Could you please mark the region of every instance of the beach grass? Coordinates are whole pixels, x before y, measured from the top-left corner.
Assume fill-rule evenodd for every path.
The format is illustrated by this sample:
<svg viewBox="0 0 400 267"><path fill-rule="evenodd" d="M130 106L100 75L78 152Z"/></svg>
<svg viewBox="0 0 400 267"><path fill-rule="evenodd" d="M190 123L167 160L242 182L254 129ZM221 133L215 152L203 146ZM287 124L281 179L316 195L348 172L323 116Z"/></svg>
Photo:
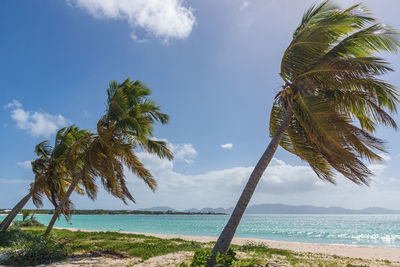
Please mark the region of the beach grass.
<svg viewBox="0 0 400 267"><path fill-rule="evenodd" d="M190 267L191 260L195 251L200 250L211 249L214 242L205 243L193 241L187 241L179 238L165 239L147 235L112 232L99 232L73 231L65 229L54 229L51 237L57 244L61 244L65 249L66 255L64 259L59 257L55 260L64 260L67 258L85 258L102 257L116 259L135 259L134 264L130 263L129 266L133 266L141 263L145 264L153 258L174 253L181 253L185 252L185 257L176 262L176 267L185 262ZM271 266L345 266L349 267L374 266L396 266L387 261L374 261L350 258L314 253L301 253L283 249L271 248L264 244L250 243L243 245L232 245L233 250L235 251L238 259L233 266L266 266L267 263ZM23 241L28 236L39 237L44 233L45 227L24 227L17 230L14 235L9 237L6 242L0 243L0 252L19 251L25 246Z"/></svg>
<svg viewBox="0 0 400 267"><path fill-rule="evenodd" d="M155 256L182 251L194 251L203 247L203 246L200 242L186 241L178 238L172 239L163 239L145 235L129 234L107 231L109 232L95 232L73 231L62 229L54 229L53 235L59 240L66 243L70 254L74 255L96 255L128 257L136 257L145 260ZM44 228L24 228L24 230L35 235L43 234Z"/></svg>

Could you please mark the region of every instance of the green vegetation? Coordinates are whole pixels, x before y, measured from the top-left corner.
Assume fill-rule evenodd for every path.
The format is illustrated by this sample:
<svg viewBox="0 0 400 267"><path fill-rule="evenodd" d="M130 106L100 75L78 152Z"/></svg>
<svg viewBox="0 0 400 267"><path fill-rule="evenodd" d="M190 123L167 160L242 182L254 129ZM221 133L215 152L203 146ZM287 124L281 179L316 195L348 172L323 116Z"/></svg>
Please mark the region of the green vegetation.
<svg viewBox="0 0 400 267"><path fill-rule="evenodd" d="M59 167L68 171L73 174L73 179L66 192L58 204L53 216L48 225L44 235L48 235L52 230L54 224L68 202L73 191L78 187L79 183L95 185L92 192L85 191L89 197L94 201L97 192L96 179L100 180L106 191L120 199L127 205L127 201L135 202L126 184L126 169L130 170L135 176L143 181L154 192L158 184L148 169L144 166L135 153L135 150L139 148L162 159L173 160L173 154L169 149L165 141L153 139L153 130L156 123L167 124L169 116L161 112L161 108L150 98L151 90L142 81L133 81L129 78L121 83L112 80L107 89L107 107L105 113L97 123L97 132L83 137L76 141L64 154L65 161Z"/></svg>
<svg viewBox="0 0 400 267"><path fill-rule="evenodd" d="M269 124L271 141L262 157L257 164L229 221L211 253L210 245L176 239L163 239L141 235L101 232L93 233L56 230L53 235L48 237L57 218L62 214L70 217L72 204L69 198L73 191L85 194L94 201L98 190L95 179L99 179L106 191L125 202L134 200L126 184L124 167L130 170L152 190L156 190L157 184L153 176L139 160L134 150L140 149L170 161L174 157L166 142L152 138L155 123L167 124L169 118L151 98L151 91L144 83L127 79L120 84L113 80L107 89L107 106L105 114L98 121L95 133L72 126L58 130L53 148L48 141L40 142L34 150L38 157L31 163L35 179L27 195L10 211L8 216L1 222L0 251L7 254L1 263L12 265L27 265L48 263L76 255L98 255L139 258L143 261L155 256L184 251L195 252L190 266L203 266L212 258L218 265L261 266L271 262L294 265L333 266L347 264L348 267L367 266L362 260L306 253L300 253L253 244L231 247L242 254L228 249L240 221L261 177L279 145L308 163L319 178L335 184L334 175L339 173L356 184L368 184L371 171L365 163L381 161L380 153L385 151L385 142L373 135L378 126L398 127L391 115L396 114L399 94L395 87L379 78L392 70L387 62L375 55L382 52L397 52L399 45L399 33L388 25L378 23L364 7L357 5L342 10L328 0L321 4L312 6L305 14L282 58L280 74L283 80L281 88L274 100ZM23 211L23 221L17 223L6 233L13 220L31 198L39 208L45 195L56 208L43 237L43 228L36 228L32 226L42 226L32 217L28 219L31 211ZM108 214L150 214L128 211L124 213L111 212Z"/></svg>
<svg viewBox="0 0 400 267"><path fill-rule="evenodd" d="M212 254L211 249L208 249L204 250L197 250L194 254L192 261L190 264L190 267L199 267L206 266L207 262L212 258ZM227 253L224 255L218 254L216 258L216 267L232 266L238 263L238 259L236 257L236 253L233 249L229 249ZM188 267L187 263L183 263L179 266L182 267Z"/></svg>
<svg viewBox="0 0 400 267"><path fill-rule="evenodd" d="M25 221L29 216L30 215L32 214L32 218L33 216L33 210L22 210L22 220Z"/></svg>
<svg viewBox="0 0 400 267"><path fill-rule="evenodd" d="M197 242L185 241L181 239L162 239L150 236L131 234L125 234L114 232L90 232L74 231L55 229L52 235L48 237L43 237L44 227L36 227L20 228L13 226L8 231L0 236L0 251L11 253L0 264L19 265L27 265L48 263L54 261L65 259L67 255L74 256L97 256L130 257L139 258L143 261L155 256L182 251L194 251L202 248L202 244Z"/></svg>
<svg viewBox="0 0 400 267"><path fill-rule="evenodd" d="M34 210L22 210L22 221L15 221L11 224L15 227L20 227L18 228L25 227L43 227L44 225L38 221L36 219L34 216ZM28 218L30 214L31 216L32 217Z"/></svg>
<svg viewBox="0 0 400 267"><path fill-rule="evenodd" d="M21 265L43 264L63 260L67 258L76 258L105 257L115 259L131 259L136 263L143 263L156 256L185 252L187 253L183 261L176 262L176 266L183 266L203 267L211 256L211 248L214 243L203 243L183 240L178 238L172 239L163 239L151 236L113 232L89 232L55 229L49 237L43 237L44 227L27 227L21 228L13 226L8 231L0 236L0 253L8 253L7 257L0 264ZM266 266L266 264L284 266L336 266L363 267L371 265L396 266L386 261L371 262L366 260L356 259L312 253L300 253L292 251L267 247L263 244L250 243L240 246L234 244L225 256L217 256L218 266Z"/></svg>
<svg viewBox="0 0 400 267"><path fill-rule="evenodd" d="M200 243L187 241L180 239L162 239L150 236L131 234L125 234L114 232L89 232L62 230L55 229L53 235L66 242L70 253L75 254L84 254L88 255L92 254L101 255L118 255L122 257L135 257L140 258L143 260L156 256L181 251L193 251L202 247ZM43 231L43 229L29 229L28 231L35 235L40 235Z"/></svg>
<svg viewBox="0 0 400 267"><path fill-rule="evenodd" d="M96 198L98 187L96 183L96 179L100 181L107 192L120 199L126 204L130 201L135 202L126 184L125 175L125 168L129 169L135 176L144 181L151 190L155 191L157 184L151 173L140 161L135 153L136 149L141 149L162 159L173 160L173 154L169 149L166 142L152 138L155 123L167 124L169 115L161 112L161 108L150 98L151 90L142 81L133 81L129 78L121 83L112 80L107 89L107 105L106 112L97 122L97 133L93 133L89 130L82 130L75 126L71 126L60 129L56 135L54 146L50 145L49 141L44 141L35 146L35 153L39 157L30 163L36 180L31 184L28 194L19 201L0 224L0 232L5 232L11 224L14 219L31 198L37 208L42 206L42 199L45 195L56 208L45 232L45 236L50 233L58 217L63 213L68 219L71 214L72 203L69 198L74 191L80 194L86 194L92 201ZM25 210L23 217L29 216L29 212Z"/></svg>
<svg viewBox="0 0 400 267"><path fill-rule="evenodd" d="M41 207L43 196L46 196L55 208L59 203L61 198L65 195L67 186L70 184L74 173L64 167L65 158L65 154L72 146L78 140L90 134L89 130L80 130L75 125L58 130L53 147L48 140L37 144L34 151L37 156L35 160L31 162L32 170L34 174L34 181L30 186L28 194L19 202L15 206L9 213L1 227L2 232L6 231L18 213L22 210L23 220L30 215L31 211L22 209L31 198L36 207ZM82 185L88 194L94 195L96 186L89 181ZM61 211L64 215L68 217L72 202L66 202ZM78 186L75 191L80 194L84 194L84 191Z"/></svg>
<svg viewBox="0 0 400 267"><path fill-rule="evenodd" d="M15 221L13 222L13 226L18 227L44 227L44 225L38 221L33 217L30 218L22 221Z"/></svg>
<svg viewBox="0 0 400 267"><path fill-rule="evenodd" d="M10 230L0 236L0 248L7 248L5 249L1 249L7 251L7 256L0 263L2 264L16 266L27 266L41 264L45 264L66 259L68 251L65 245L53 237L45 237L41 235L34 235L28 231L24 231L19 228L12 226Z"/></svg>

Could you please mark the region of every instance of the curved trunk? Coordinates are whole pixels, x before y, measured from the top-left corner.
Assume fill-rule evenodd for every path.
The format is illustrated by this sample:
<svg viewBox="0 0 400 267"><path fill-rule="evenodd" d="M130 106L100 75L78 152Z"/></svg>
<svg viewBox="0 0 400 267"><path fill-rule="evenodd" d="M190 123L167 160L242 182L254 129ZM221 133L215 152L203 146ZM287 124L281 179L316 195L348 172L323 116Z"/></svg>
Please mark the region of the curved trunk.
<svg viewBox="0 0 400 267"><path fill-rule="evenodd" d="M272 159L275 152L284 133L289 125L292 114L292 112L289 108L286 112L285 117L282 123L275 133L270 143L255 167L233 211L227 224L220 235L212 251L213 257L212 261L207 265L212 267L215 263L215 258L218 252L221 254L225 254L229 247L237 228L249 202L256 188L256 187L266 168Z"/></svg>
<svg viewBox="0 0 400 267"><path fill-rule="evenodd" d="M55 211L51 220L48 225L45 233L44 234L45 236L49 235L52 230L54 225L56 221L60 215L64 206L74 190L82 178L82 176L81 175L77 175L72 182L69 187L67 191L60 202Z"/></svg>
<svg viewBox="0 0 400 267"><path fill-rule="evenodd" d="M5 232L11 224L12 222L18 214L23 208L26 204L30 199L31 199L32 195L30 191L25 197L18 202L16 206L12 209L8 215L2 222L0 226L1 226L1 232Z"/></svg>

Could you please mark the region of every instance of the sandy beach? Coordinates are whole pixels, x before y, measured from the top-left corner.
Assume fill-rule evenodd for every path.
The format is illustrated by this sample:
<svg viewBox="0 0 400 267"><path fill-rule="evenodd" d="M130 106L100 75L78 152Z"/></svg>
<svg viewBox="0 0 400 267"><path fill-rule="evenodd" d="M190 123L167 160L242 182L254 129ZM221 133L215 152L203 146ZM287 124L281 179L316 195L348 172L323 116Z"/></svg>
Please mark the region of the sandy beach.
<svg viewBox="0 0 400 267"><path fill-rule="evenodd" d="M295 251L298 252L307 252L324 254L329 255L334 255L344 257L357 258L369 260L386 260L398 263L400 267L400 247L377 247L361 246L339 245L307 243L293 242L279 241L251 238L243 238L235 237L232 242L234 244L241 245L252 242L253 243L261 243L269 247ZM170 234L155 234L136 232L119 231L119 233L128 233L152 236L165 239L180 238L187 241L208 242L216 241L216 237L198 236L168 235ZM63 228L59 227L58 229L67 229L72 231L76 231L99 232L95 230L91 230L67 228Z"/></svg>

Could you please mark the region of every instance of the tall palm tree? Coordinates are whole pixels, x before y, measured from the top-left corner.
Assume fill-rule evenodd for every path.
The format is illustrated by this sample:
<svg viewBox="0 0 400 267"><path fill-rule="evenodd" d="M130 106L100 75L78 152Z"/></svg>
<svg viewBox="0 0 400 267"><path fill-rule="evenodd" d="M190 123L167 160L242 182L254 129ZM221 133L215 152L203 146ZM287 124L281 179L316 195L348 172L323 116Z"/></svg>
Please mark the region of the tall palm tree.
<svg viewBox="0 0 400 267"><path fill-rule="evenodd" d="M76 165L76 159L81 158L83 162L80 173L75 177L55 212L46 230L45 235L49 234L61 212L62 207L67 202L75 187L81 180L94 181L96 177L100 178L104 188L110 193L120 199L126 204L128 200L135 202L127 187L125 180L124 166L145 182L151 190L155 190L157 185L152 175L143 165L135 154L133 150L139 148L163 158L171 160L174 156L168 148L166 142L152 139L154 123L159 122L163 124L168 123L168 115L161 112L160 108L155 102L148 98L151 94L151 90L140 81L131 81L129 78L120 84L115 81L111 82L107 91L108 96L106 113L99 121L97 125L97 134L82 138L69 152L70 169Z"/></svg>
<svg viewBox="0 0 400 267"><path fill-rule="evenodd" d="M280 75L283 80L283 85L274 100L270 118L270 143L255 167L244 189L228 222L213 249L214 258L218 253L226 253L238 225L260 179L279 145L308 163L320 179L334 184L336 171L356 184L368 184L371 172L363 161L379 161L383 159L376 153L384 150L384 142L372 135L378 124L398 128L390 113L395 113L398 102L398 93L392 85L378 78L378 76L392 70L386 61L373 55L377 52L397 52L399 45L398 32L386 25L377 23L365 7L359 4L346 9L341 9L327 0L321 4L312 6L304 15L300 24L293 34L293 38L282 58Z"/></svg>
<svg viewBox="0 0 400 267"><path fill-rule="evenodd" d="M36 145L34 153L39 157L31 162L32 168L34 175L34 182L30 184L30 189L27 195L19 202L17 204L3 221L1 225L1 232L5 232L18 214L31 198L36 207L40 207L43 205L42 200L44 194L56 208L60 199L62 198L66 191L66 187L71 183L72 176L65 167L65 153L77 140L89 134L88 130L80 130L75 126L70 126L59 130L56 135L54 147L51 146L48 141L44 141ZM68 202L64 207L62 213L67 216L71 207L72 203ZM86 190L90 195L93 195L93 185L87 183ZM77 186L76 193L84 194L81 188Z"/></svg>

